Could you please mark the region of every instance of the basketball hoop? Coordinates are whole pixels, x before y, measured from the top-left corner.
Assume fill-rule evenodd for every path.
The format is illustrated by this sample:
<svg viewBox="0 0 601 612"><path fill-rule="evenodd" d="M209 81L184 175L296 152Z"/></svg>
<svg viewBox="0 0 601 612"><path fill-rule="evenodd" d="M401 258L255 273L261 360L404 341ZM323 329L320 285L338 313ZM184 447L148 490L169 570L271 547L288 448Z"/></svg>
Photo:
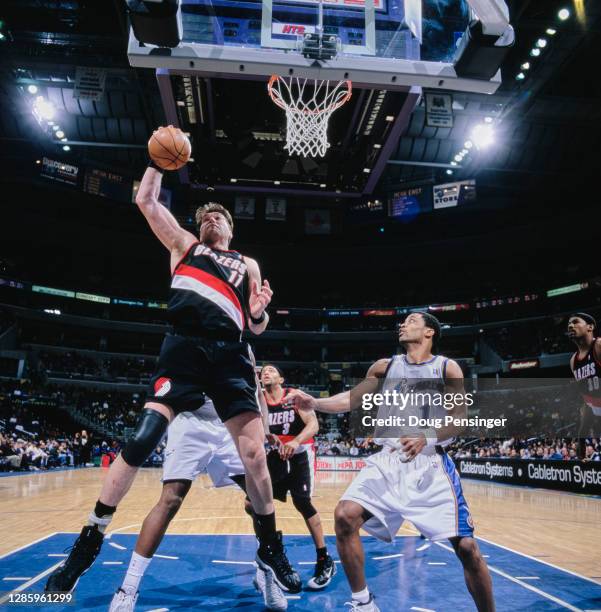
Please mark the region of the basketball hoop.
<svg viewBox="0 0 601 612"><path fill-rule="evenodd" d="M295 77L284 78L277 75L272 75L268 84L268 93L275 104L285 110L287 122L285 149L291 154L296 153L305 157L323 157L330 145L327 136L327 131L330 115L350 99L352 92L352 84L350 80L344 80L334 83L327 80L313 80Z"/></svg>

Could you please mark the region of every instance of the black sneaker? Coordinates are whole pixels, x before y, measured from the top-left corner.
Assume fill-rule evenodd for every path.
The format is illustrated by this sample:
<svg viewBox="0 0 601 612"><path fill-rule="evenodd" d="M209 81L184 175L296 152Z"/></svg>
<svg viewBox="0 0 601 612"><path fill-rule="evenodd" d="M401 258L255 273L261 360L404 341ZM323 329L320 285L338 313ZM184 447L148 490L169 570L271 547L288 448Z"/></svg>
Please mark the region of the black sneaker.
<svg viewBox="0 0 601 612"><path fill-rule="evenodd" d="M95 526L85 526L82 530L80 535L73 546L69 555L65 562L50 575L45 586L45 592L71 592L75 587L80 577L89 569L100 552L104 536Z"/></svg>
<svg viewBox="0 0 601 612"><path fill-rule="evenodd" d="M319 590L324 588L329 585L336 572L336 566L334 561L330 555L326 555L326 556L317 560L313 577L307 583L308 588L315 590Z"/></svg>
<svg viewBox="0 0 601 612"><path fill-rule="evenodd" d="M282 590L291 593L300 593L302 585L299 575L291 566L287 558L282 541L282 533L278 530L276 539L271 544L261 544L257 550L256 561L259 567L264 571L271 572L275 581Z"/></svg>

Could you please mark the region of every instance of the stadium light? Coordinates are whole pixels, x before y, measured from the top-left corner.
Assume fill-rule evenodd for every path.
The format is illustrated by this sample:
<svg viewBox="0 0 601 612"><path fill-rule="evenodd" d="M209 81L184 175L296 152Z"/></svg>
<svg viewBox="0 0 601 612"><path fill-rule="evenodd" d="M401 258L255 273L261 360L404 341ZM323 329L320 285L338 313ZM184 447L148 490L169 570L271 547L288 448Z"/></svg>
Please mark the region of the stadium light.
<svg viewBox="0 0 601 612"><path fill-rule="evenodd" d="M465 149L471 149L473 146L473 144L471 140L467 140L464 144Z"/></svg>
<svg viewBox="0 0 601 612"><path fill-rule="evenodd" d="M455 161L451 161L450 163L452 166L456 166L459 164Z"/></svg>
<svg viewBox="0 0 601 612"><path fill-rule="evenodd" d="M545 33L551 36L554 36L557 32L558 31L552 28L548 28Z"/></svg>
<svg viewBox="0 0 601 612"><path fill-rule="evenodd" d="M516 75L516 80L524 80L525 78L525 74L522 72L521 72Z"/></svg>
<svg viewBox="0 0 601 612"><path fill-rule="evenodd" d="M455 162L459 162L462 161L463 157L459 154L456 154L454 158Z"/></svg>
<svg viewBox="0 0 601 612"><path fill-rule="evenodd" d="M472 130L471 135L471 139L478 148L486 148L491 145L494 141L494 131L492 125L488 124L477 124Z"/></svg>
<svg viewBox="0 0 601 612"><path fill-rule="evenodd" d="M67 152L71 150L70 146L68 145L64 145L62 150Z"/></svg>
<svg viewBox="0 0 601 612"><path fill-rule="evenodd" d="M529 62L526 62L522 64L521 67L522 70L529 70L530 68L531 67Z"/></svg>
<svg viewBox="0 0 601 612"><path fill-rule="evenodd" d="M324 183L320 184L320 188L325 188L326 186L326 184L322 184Z"/></svg>
<svg viewBox="0 0 601 612"><path fill-rule="evenodd" d="M65 137L65 133L61 130L57 130L56 133L57 138L61 139Z"/></svg>
<svg viewBox="0 0 601 612"><path fill-rule="evenodd" d="M566 8L562 8L558 13L558 18L562 21L563 21L567 20L570 16L570 11Z"/></svg>
<svg viewBox="0 0 601 612"><path fill-rule="evenodd" d="M38 88L36 85L32 84L30 85L29 85L27 89L30 94L34 95L38 92Z"/></svg>
<svg viewBox="0 0 601 612"><path fill-rule="evenodd" d="M449 169L447 169L446 172L447 175L451 175L453 174L453 170Z"/></svg>
<svg viewBox="0 0 601 612"><path fill-rule="evenodd" d="M536 46L542 49L546 47L548 43L548 41L544 38L539 38L536 43Z"/></svg>
<svg viewBox="0 0 601 612"><path fill-rule="evenodd" d="M541 49L539 48L534 48L530 51L530 55L534 57L539 57L541 53Z"/></svg>
<svg viewBox="0 0 601 612"><path fill-rule="evenodd" d="M467 148L465 148L460 152L462 156L468 155L466 154L469 152Z"/></svg>
<svg viewBox="0 0 601 612"><path fill-rule="evenodd" d="M54 105L50 102L46 100L43 96L38 96L34 103L34 111L37 116L43 120L47 120L48 121L53 119L56 111Z"/></svg>

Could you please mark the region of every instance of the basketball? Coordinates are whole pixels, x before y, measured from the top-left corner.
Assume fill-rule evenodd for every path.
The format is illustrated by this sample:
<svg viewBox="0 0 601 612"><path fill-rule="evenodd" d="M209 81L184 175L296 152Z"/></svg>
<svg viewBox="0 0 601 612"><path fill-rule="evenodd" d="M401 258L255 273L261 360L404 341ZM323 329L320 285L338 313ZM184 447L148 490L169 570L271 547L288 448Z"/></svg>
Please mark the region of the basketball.
<svg viewBox="0 0 601 612"><path fill-rule="evenodd" d="M191 145L187 136L178 128L171 126L161 127L153 133L148 143L148 148L150 156L154 163L164 170L177 170L184 166L189 160L191 155Z"/></svg>

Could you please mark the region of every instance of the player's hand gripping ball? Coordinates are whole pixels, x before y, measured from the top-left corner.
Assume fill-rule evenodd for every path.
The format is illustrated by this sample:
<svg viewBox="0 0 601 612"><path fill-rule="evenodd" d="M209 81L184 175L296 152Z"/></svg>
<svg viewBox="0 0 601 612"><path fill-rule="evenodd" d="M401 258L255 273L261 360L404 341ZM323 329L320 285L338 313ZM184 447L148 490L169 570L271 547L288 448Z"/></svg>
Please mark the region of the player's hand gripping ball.
<svg viewBox="0 0 601 612"><path fill-rule="evenodd" d="M166 127L159 127L152 135L148 143L149 154L153 162L163 170L177 170L184 166L189 160L191 155L191 145L189 139L181 130L170 125Z"/></svg>

